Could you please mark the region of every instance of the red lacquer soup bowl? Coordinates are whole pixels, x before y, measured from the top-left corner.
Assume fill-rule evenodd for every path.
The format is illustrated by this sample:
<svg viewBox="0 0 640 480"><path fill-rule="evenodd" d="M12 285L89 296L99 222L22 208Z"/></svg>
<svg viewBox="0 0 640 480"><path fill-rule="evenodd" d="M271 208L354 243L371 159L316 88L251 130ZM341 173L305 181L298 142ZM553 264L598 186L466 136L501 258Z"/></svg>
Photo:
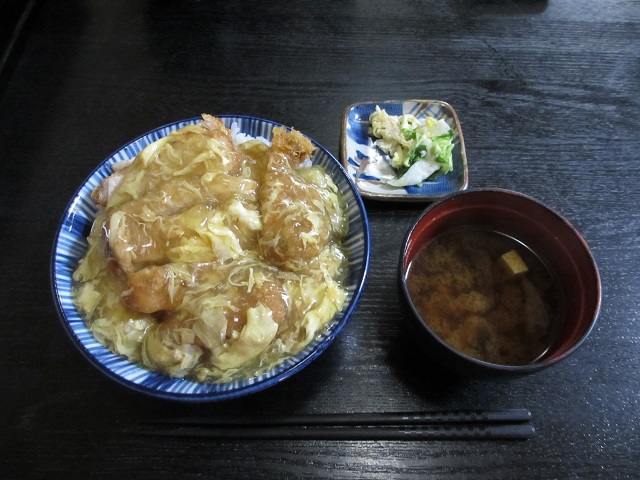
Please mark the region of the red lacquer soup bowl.
<svg viewBox="0 0 640 480"><path fill-rule="evenodd" d="M601 282L597 266L586 242L570 222L552 209L525 194L499 189L473 189L453 194L429 206L410 229L404 242L399 269L400 284L406 308L406 315L415 337L430 357L446 367L460 374L473 376L520 375L535 372L550 366L567 357L581 345L594 327L601 305ZM415 298L417 294L407 286L407 274L419 253L437 238L460 229L491 231L509 237L534 254L546 267L553 279L560 304L554 317L553 334L548 346L540 355L526 363L511 364L486 360L454 346L443 338L429 322L436 314L423 305L423 298ZM458 321L451 317L450 322Z"/></svg>

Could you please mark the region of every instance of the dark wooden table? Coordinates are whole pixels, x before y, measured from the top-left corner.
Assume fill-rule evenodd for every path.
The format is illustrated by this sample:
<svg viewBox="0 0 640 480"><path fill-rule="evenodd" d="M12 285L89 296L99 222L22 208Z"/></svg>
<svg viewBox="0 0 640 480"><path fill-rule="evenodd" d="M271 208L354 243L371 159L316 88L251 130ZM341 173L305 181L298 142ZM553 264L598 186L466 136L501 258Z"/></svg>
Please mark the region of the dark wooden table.
<svg viewBox="0 0 640 480"><path fill-rule="evenodd" d="M640 132L640 2L629 0L520 0L281 2L65 0L38 2L18 44L22 45L0 94L2 306L0 345L0 478L182 478L378 478L637 478L640 461L640 260L639 162ZM316 362L282 384L254 395L227 402L195 405L156 400L123 388L103 376L77 353L58 321L50 289L49 264L54 235L65 206L80 183L114 149L154 127L202 113L254 115L297 127L338 155L341 114L345 106L356 101L406 98L442 99L452 104L460 117L466 141L472 187L501 187L529 194L561 212L582 232L600 267L604 298L598 324L583 346L561 364L532 376L505 381L460 379L426 360L403 330L396 280L398 255L405 232L426 205L366 203L372 234L371 268L361 303L342 334ZM135 434L140 420L225 413L274 414L427 410L447 408L510 408L530 408L538 436L526 441L218 441L145 437Z"/></svg>

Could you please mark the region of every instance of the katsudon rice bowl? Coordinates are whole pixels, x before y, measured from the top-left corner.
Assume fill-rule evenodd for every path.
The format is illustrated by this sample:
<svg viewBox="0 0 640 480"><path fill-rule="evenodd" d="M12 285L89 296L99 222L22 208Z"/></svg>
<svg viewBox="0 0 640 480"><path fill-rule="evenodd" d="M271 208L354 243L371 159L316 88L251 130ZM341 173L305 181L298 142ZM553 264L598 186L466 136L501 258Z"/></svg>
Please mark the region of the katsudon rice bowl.
<svg viewBox="0 0 640 480"><path fill-rule="evenodd" d="M205 115L163 126L132 141L111 155L86 179L69 204L55 242L52 263L52 286L63 326L83 355L104 374L128 388L158 397L191 401L211 401L246 395L279 383L302 369L324 351L343 328L356 307L367 275L369 256L369 226L362 200L339 162L328 151L301 132L255 117Z"/></svg>

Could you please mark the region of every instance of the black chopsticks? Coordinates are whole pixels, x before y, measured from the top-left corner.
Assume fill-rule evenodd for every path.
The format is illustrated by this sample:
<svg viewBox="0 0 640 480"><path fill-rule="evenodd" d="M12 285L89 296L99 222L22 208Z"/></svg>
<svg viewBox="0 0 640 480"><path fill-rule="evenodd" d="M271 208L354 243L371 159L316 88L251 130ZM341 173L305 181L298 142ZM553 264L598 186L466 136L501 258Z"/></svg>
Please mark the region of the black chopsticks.
<svg viewBox="0 0 640 480"><path fill-rule="evenodd" d="M192 437L213 439L302 440L422 440L501 439L508 440L527 439L535 435L535 428L530 423L532 417L530 411L523 409L505 409L501 410L473 410L391 413L313 414L282 416L260 416L252 415L235 417L175 418L148 421L138 433L153 436Z"/></svg>

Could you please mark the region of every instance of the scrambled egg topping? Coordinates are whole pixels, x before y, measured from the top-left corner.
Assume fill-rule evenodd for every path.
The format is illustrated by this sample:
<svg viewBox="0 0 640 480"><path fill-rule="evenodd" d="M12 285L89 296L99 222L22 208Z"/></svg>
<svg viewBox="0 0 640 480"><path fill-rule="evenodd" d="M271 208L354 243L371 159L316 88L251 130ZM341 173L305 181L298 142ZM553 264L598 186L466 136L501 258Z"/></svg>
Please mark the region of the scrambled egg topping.
<svg viewBox="0 0 640 480"><path fill-rule="evenodd" d="M205 114L202 122L182 128L144 148L130 164L118 169L99 186L92 196L101 207L88 238L89 249L74 271L75 302L95 337L117 354L150 369L203 382L217 382L255 375L305 347L342 307L347 295L343 284L348 263L341 242L349 225L337 186L321 167L305 165L316 147L298 131L277 127L272 142L237 137L216 118Z"/></svg>

